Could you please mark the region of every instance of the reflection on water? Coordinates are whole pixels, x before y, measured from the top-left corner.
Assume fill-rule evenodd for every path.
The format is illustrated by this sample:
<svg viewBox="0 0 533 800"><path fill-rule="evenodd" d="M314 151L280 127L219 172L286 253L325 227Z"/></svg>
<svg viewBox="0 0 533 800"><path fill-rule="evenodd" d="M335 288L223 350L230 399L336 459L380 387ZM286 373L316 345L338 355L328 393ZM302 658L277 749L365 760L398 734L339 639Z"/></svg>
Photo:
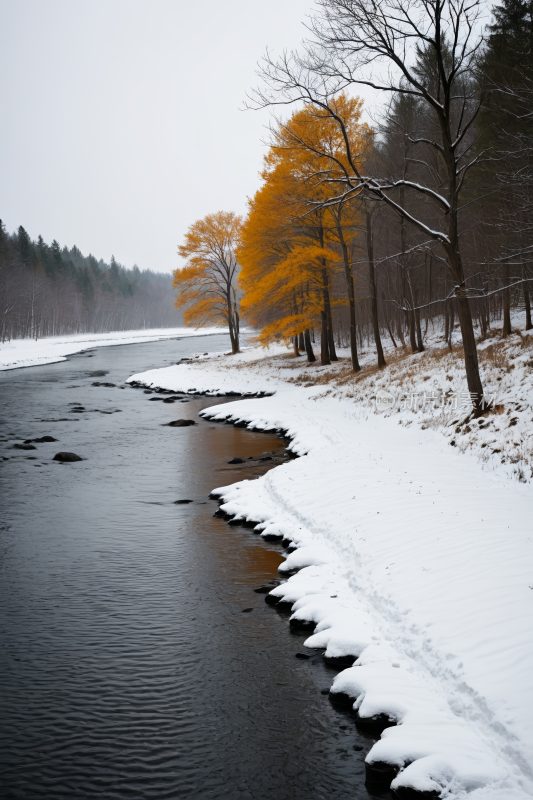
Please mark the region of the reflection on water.
<svg viewBox="0 0 533 800"><path fill-rule="evenodd" d="M3 798L216 798L369 798L362 783L364 755L370 744L356 732L351 716L335 711L319 690L330 685L334 673L318 659L296 660L304 639L290 633L286 618L268 606L251 588L276 577L281 551L260 541L249 529L231 527L213 515L218 505L207 497L212 488L259 474L263 469L231 470L226 461L281 447L279 438L200 420L197 413L214 399L196 398L186 404L153 402L141 390L119 388L130 374L174 361L202 349L225 349L227 336L97 349L56 365L0 373L0 459L0 481L1 733L0 780ZM12 449L14 443L51 434L58 442L35 444L36 450ZM51 459L60 450L75 452L86 460L65 466ZM199 424L179 430L163 424L180 417L194 419ZM97 380L115 383L116 387L92 386ZM189 505L174 505L175 499L193 499Z"/></svg>

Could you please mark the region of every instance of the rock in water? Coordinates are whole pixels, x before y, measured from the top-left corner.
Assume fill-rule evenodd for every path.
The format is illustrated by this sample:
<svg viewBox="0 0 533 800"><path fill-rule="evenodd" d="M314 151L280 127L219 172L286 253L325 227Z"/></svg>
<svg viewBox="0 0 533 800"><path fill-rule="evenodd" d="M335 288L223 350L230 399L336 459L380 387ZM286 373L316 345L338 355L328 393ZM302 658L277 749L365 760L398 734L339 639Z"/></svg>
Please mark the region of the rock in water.
<svg viewBox="0 0 533 800"><path fill-rule="evenodd" d="M168 426L173 427L185 427L197 424L195 421L191 420L179 419L168 423Z"/></svg>
<svg viewBox="0 0 533 800"><path fill-rule="evenodd" d="M64 462L74 462L84 460L76 454L69 452L58 452L53 458L53 460Z"/></svg>
<svg viewBox="0 0 533 800"><path fill-rule="evenodd" d="M231 464L239 464L244 463L244 459L236 457L226 463Z"/></svg>
<svg viewBox="0 0 533 800"><path fill-rule="evenodd" d="M193 502L193 500L189 499L182 499L174 501L174 504L188 504Z"/></svg>
<svg viewBox="0 0 533 800"><path fill-rule="evenodd" d="M13 445L14 450L15 449L26 450L35 450L37 449L34 445L25 443L23 444L19 444L17 443Z"/></svg>
<svg viewBox="0 0 533 800"><path fill-rule="evenodd" d="M164 398L162 402L165 403L173 403L175 402L173 398Z"/></svg>

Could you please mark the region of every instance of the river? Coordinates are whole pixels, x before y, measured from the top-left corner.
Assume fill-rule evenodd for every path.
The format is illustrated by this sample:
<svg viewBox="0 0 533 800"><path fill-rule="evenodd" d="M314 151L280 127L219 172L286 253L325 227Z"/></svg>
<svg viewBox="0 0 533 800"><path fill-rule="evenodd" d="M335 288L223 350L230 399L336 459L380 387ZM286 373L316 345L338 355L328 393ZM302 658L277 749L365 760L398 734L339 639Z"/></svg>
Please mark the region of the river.
<svg viewBox="0 0 533 800"><path fill-rule="evenodd" d="M0 784L4 800L98 798L107 800L185 798L339 800L374 797L364 787L364 757L373 742L357 731L350 713L334 708L320 691L330 686L336 671L325 666L320 656L302 646L305 636L290 633L287 617L266 604L252 589L276 578L282 548L264 543L249 529L230 526L213 515L218 505L207 497L212 488L263 473L266 468L228 466L230 458L253 456L285 446L277 437L201 420L197 412L225 399L198 397L166 404L123 384L130 374L168 364L200 351L227 349L228 337L222 335L87 350L59 364L0 372L0 474ZM52 459L57 451L73 451L85 460L64 465ZM12 446L47 434L58 442L34 444L35 450L21 450ZM192 418L199 424L186 428L170 428L163 424L177 418ZM298 652L314 656L307 660L294 658ZM114 387L94 386L95 382L115 383ZM194 502L175 505L180 498Z"/></svg>

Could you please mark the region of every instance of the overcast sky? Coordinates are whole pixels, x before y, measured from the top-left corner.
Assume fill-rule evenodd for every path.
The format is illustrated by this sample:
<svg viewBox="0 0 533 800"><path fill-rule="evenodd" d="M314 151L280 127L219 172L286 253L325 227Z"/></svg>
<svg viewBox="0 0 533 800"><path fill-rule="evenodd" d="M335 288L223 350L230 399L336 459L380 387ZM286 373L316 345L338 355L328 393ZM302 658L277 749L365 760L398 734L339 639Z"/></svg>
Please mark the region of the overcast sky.
<svg viewBox="0 0 533 800"><path fill-rule="evenodd" d="M0 68L2 73L0 144L3 163L0 175L0 217L10 232L22 224L32 238L57 239L61 245L78 245L82 251L109 260L112 253L124 265L169 272L180 264L175 250L189 224L217 209L245 213L246 197L256 192L264 148L261 143L269 112L239 111L247 90L256 84L255 65L267 46L276 51L296 47L304 34L302 22L313 6L312 0L204 0L200 3L181 0L0 0Z"/></svg>

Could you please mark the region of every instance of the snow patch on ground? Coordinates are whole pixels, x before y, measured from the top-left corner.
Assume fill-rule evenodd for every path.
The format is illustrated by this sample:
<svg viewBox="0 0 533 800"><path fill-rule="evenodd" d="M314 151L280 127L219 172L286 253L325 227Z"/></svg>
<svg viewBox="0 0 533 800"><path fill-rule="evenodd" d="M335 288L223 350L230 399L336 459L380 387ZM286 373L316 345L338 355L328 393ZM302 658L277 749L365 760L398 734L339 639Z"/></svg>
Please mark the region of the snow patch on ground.
<svg viewBox="0 0 533 800"><path fill-rule="evenodd" d="M55 363L66 360L66 356L96 347L149 342L171 338L201 336L224 333L226 329L216 328L206 328L197 330L182 328L125 331L96 334L92 333L43 338L36 341L32 339L17 339L0 344L0 370L8 370L17 368Z"/></svg>
<svg viewBox="0 0 533 800"><path fill-rule="evenodd" d="M337 676L330 692L348 698L362 722L386 718L396 724L385 729L366 757L369 772L388 765L395 790L410 789L448 798L470 797L474 800L515 800L533 795L533 535L531 529L532 489L478 459L474 448L449 447L444 426L397 425L403 414L416 418L410 410L384 415L375 414L372 406L327 383L290 380L312 369L285 355L248 351L239 356L213 358L132 376L131 381L173 390L210 392L275 392L274 396L236 401L201 412L210 419L239 421L257 429L281 429L289 434L293 451L306 457L283 464L261 477L214 490L227 514L256 524L256 533L275 532L296 548L280 568L281 575L298 571L270 593L293 606L293 624L315 626L306 642L332 658L352 656L357 661Z"/></svg>
<svg viewBox="0 0 533 800"><path fill-rule="evenodd" d="M254 347L244 347L238 355L225 354L221 353L196 356L193 363L187 362L147 371L130 377L127 382L138 382L150 388L166 388L175 391L194 392L215 396L225 395L229 392L245 395L262 392L270 394L287 387L285 381L273 371L263 370L266 357L277 356L284 357L288 351L282 346L277 346L261 351Z"/></svg>

